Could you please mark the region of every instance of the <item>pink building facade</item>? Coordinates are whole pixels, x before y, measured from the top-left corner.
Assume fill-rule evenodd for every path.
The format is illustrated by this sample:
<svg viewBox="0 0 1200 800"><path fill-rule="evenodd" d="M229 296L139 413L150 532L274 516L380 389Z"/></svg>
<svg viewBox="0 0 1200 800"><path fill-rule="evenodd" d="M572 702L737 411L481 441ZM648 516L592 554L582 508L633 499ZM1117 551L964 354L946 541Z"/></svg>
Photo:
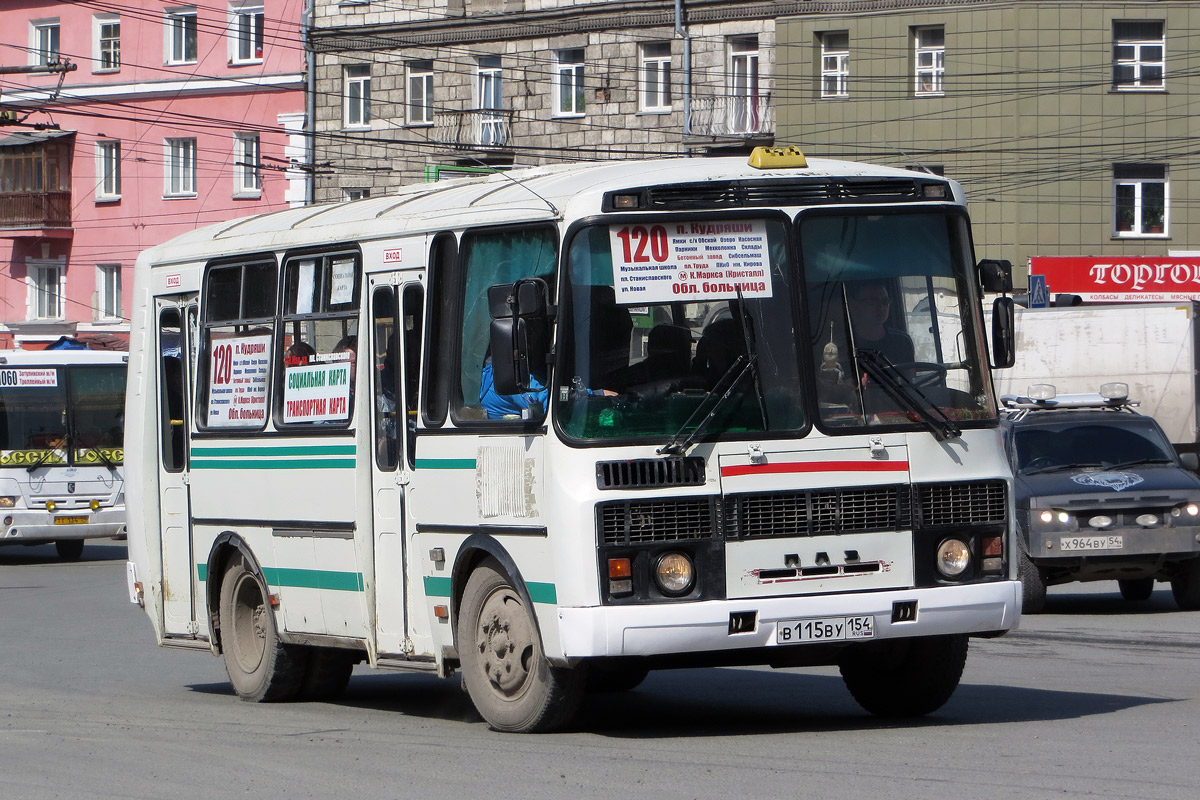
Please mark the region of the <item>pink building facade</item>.
<svg viewBox="0 0 1200 800"><path fill-rule="evenodd" d="M292 167L308 163L305 105L304 0L221 0L193 4L143 0L63 3L52 0L14 0L0 5L0 244L0 347L40 348L66 335L118 346L127 339L133 266L141 250L201 225L305 203L309 193L307 171Z"/></svg>

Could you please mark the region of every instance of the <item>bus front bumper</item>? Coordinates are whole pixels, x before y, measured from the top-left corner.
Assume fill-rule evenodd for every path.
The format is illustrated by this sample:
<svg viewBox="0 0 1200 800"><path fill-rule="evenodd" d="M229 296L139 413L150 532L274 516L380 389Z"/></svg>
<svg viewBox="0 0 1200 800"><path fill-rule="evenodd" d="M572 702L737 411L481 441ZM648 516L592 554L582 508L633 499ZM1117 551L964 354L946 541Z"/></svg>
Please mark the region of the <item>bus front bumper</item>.
<svg viewBox="0 0 1200 800"><path fill-rule="evenodd" d="M0 517L4 523L0 530L0 544L29 544L61 540L108 538L123 538L126 533L126 514L123 506L90 510L71 510L53 514L40 510L30 510L14 509L5 511Z"/></svg>
<svg viewBox="0 0 1200 800"><path fill-rule="evenodd" d="M1022 601L1019 581L1000 581L981 584L850 594L712 601L691 603L565 608L558 609L558 632L564 658L649 656L688 652L708 652L755 648L804 646L776 643L779 622L871 616L875 640L920 636L954 634L1000 634L1016 627ZM892 621L899 608L906 611L916 606L911 620ZM743 632L730 632L746 626L747 612L754 612L753 626Z"/></svg>

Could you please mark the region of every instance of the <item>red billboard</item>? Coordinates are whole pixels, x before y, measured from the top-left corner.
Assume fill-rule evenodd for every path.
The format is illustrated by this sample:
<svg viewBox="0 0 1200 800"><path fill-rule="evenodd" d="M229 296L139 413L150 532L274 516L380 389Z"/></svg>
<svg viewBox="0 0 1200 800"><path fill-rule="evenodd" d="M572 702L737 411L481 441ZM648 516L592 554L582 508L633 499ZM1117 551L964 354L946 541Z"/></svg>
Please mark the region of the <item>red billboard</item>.
<svg viewBox="0 0 1200 800"><path fill-rule="evenodd" d="M1200 257L1173 257L1078 256L1074 257L1032 257L1030 274L1045 276L1049 293L1078 294L1086 302L1136 302L1200 300Z"/></svg>

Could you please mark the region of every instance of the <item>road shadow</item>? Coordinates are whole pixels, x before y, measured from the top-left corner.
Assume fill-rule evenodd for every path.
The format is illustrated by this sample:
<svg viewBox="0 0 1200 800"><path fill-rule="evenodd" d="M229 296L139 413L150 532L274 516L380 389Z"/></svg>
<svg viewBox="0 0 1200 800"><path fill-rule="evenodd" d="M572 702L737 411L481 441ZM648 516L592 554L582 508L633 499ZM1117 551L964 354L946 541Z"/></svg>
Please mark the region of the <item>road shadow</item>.
<svg viewBox="0 0 1200 800"><path fill-rule="evenodd" d="M1052 615L1073 616L1151 615L1169 613L1184 613L1175 602L1169 584L1159 583L1150 598L1144 601L1125 600L1115 588L1111 591L1098 590L1086 594L1077 590L1069 594L1056 594L1053 587L1048 591L1044 610L1032 616L1047 616Z"/></svg>
<svg viewBox="0 0 1200 800"><path fill-rule="evenodd" d="M127 561L127 546L124 541L101 540L86 540L81 558L75 561L64 561L58 555L53 543L42 544L30 546L20 545L0 545L0 566L13 566L47 564L73 564L91 562Z"/></svg>
<svg viewBox="0 0 1200 800"><path fill-rule="evenodd" d="M858 707L838 676L784 671L724 668L653 672L639 688L630 692L589 694L570 730L617 738L680 738L713 736L810 733L865 730L916 729L930 726L995 724L1080 719L1174 700L1132 695L1047 690L1024 687L963 684L942 710L914 721L874 717ZM404 716L483 724L456 677L445 681L432 676L374 672L359 666L344 695L334 704L351 708L389 712ZM190 690L211 694L233 695L228 683L191 685Z"/></svg>

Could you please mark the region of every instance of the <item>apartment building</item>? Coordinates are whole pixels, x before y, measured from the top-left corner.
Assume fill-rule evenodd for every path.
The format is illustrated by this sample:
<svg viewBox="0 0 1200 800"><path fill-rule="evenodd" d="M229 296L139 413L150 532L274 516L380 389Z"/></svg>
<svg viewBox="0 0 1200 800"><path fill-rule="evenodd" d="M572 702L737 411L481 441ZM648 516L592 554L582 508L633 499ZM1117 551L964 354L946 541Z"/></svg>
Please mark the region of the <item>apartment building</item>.
<svg viewBox="0 0 1200 800"><path fill-rule="evenodd" d="M773 143L775 126L775 16L799 12L808 4L802 0L770 3L723 0L702 3L666 0L437 0L417 7L388 0L317 0L311 39L315 64L315 124L316 198L354 198L384 192L397 185L475 171L574 160L720 154Z"/></svg>
<svg viewBox="0 0 1200 800"><path fill-rule="evenodd" d="M291 166L306 164L303 0L228 0L203 4L154 0L55 2L51 0L11 0L0 9L0 123L0 347L39 347L69 334L117 345L127 337L132 269L139 251L200 225L305 202L307 172Z"/></svg>
<svg viewBox="0 0 1200 800"><path fill-rule="evenodd" d="M1027 267L1046 278L1051 293L1080 289L1059 267L1100 275L1102 264L1127 265L1119 274L1135 276L1137 264L1150 265L1155 276L1123 299L1200 298L1200 189L1196 141L1200 124L1200 3L1159 0L1108 2L1101 0L992 0L823 2L812 0L804 14L778 21L776 117L778 142L798 145L811 154L929 169L963 181L971 206L978 256L1009 258L1018 269L1018 283Z"/></svg>

